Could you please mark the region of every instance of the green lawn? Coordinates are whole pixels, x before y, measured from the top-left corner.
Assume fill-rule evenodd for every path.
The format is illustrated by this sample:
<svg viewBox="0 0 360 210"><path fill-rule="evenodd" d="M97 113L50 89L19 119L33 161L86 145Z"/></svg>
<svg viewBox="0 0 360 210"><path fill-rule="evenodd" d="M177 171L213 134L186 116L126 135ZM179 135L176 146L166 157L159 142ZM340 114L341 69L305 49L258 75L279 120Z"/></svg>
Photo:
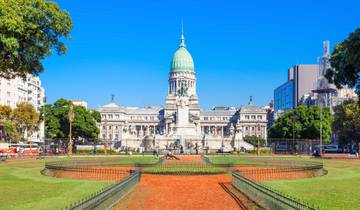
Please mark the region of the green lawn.
<svg viewBox="0 0 360 210"><path fill-rule="evenodd" d="M211 163L216 164L230 164L242 166L292 166L292 164L296 164L296 165L304 163L305 164L311 161L312 163L315 162L321 162L318 160L308 158L296 157L291 157L269 156L264 157L250 156L208 156L209 159Z"/></svg>
<svg viewBox="0 0 360 210"><path fill-rule="evenodd" d="M67 166L110 166L114 165L121 166L129 166L141 164L141 165L154 164L158 163L160 158L156 158L152 156L116 156L110 157L103 156L101 157L75 157L70 160L69 158L60 158L56 160L48 161L51 162L60 162L62 165ZM89 160L92 162L80 162L76 160L82 160L89 161Z"/></svg>
<svg viewBox="0 0 360 210"><path fill-rule="evenodd" d="M264 181L263 183L279 191L292 196L293 197L298 198L323 209L360 209L360 203L358 200L360 196L360 162L348 162L333 160L324 160L324 166L328 173L329 174L320 177L292 180ZM308 161L315 162L321 162L323 160L298 157L265 157L223 156L209 156L209 159L212 163L219 164L252 165L264 166L265 165L274 165L273 160L277 164L277 160L295 160L295 162L304 162Z"/></svg>
<svg viewBox="0 0 360 210"><path fill-rule="evenodd" d="M44 167L45 160L35 160L31 161L6 163L8 162L0 162L0 210L23 209L34 209L38 210L45 209L60 209L66 207L71 203L83 198L107 186L114 182L100 181L76 180L57 178L41 175L40 172ZM110 165L114 164L119 165L150 164L158 163L159 159L149 156L123 156L119 157L74 157L70 160L99 160L116 159L116 161L110 163ZM66 161L71 159L64 157L62 158L50 159L46 160L47 162Z"/></svg>
<svg viewBox="0 0 360 210"><path fill-rule="evenodd" d="M45 209L61 209L73 202L83 198L114 182L100 181L76 180L49 177L40 174L40 172L44 167L45 160L34 160L27 162L18 162L8 163L4 162L0 163L0 209L8 210L17 209L21 210L26 209L34 209L38 210ZM132 160L128 156L121 162L124 164L138 162L153 162L152 157L137 157ZM59 158L58 160L66 160L69 158ZM56 159L46 160L49 161L53 161ZM83 158L74 158L77 159L85 159Z"/></svg>
<svg viewBox="0 0 360 210"><path fill-rule="evenodd" d="M273 188L281 191L320 207L322 209L360 209L360 204L359 200L360 194L360 162L355 163L353 162L347 162L331 160L327 160L323 163L325 164L325 169L328 170L328 174L322 177L310 178L298 180L276 181L268 181L263 183L270 186Z"/></svg>

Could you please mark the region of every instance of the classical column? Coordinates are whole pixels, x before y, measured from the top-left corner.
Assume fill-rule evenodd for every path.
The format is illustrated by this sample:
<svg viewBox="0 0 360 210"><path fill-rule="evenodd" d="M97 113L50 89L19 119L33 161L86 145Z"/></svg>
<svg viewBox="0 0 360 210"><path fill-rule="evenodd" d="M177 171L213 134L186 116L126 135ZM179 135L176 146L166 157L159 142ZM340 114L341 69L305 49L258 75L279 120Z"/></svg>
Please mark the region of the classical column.
<svg viewBox="0 0 360 210"><path fill-rule="evenodd" d="M122 125L118 127L120 127L119 137L119 140L122 140L123 134L123 126Z"/></svg>

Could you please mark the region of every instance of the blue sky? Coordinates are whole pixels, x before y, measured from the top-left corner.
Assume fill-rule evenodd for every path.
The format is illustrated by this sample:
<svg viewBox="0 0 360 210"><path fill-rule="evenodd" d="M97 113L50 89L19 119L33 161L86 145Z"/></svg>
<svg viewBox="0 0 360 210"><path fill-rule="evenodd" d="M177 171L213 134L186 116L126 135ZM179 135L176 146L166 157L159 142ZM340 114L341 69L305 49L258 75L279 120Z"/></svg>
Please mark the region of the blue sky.
<svg viewBox="0 0 360 210"><path fill-rule="evenodd" d="M197 91L202 108L208 109L215 105L236 106L246 104L251 94L256 104L267 105L273 97L273 89L286 81L287 69L294 64L303 63L316 63L317 58L322 52L322 41L326 39L330 40L332 48L360 25L360 1L303 0L299 1L239 1L235 0L213 1L185 0L181 1L117 0L88 1L78 0L56 0L62 8L70 12L74 26L71 40L67 42L69 49L67 56L51 56L44 61L45 71L41 76L49 103L59 98L80 99L87 101L90 107L95 108L110 101L111 94L115 94L118 104L129 106L163 105L167 91L167 82L170 63L173 53L177 50L181 31L181 20L183 20L187 48L194 58L197 81Z"/></svg>

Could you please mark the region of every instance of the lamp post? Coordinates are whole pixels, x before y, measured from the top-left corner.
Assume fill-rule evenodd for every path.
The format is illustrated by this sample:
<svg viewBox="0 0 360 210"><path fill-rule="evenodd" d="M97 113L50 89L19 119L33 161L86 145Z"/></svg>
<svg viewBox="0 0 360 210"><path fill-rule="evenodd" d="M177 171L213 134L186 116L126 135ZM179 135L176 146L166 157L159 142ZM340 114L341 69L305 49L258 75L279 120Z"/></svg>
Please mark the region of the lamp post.
<svg viewBox="0 0 360 210"><path fill-rule="evenodd" d="M295 121L297 120L297 116L294 108L291 118L292 120L292 131L293 143L295 146ZM296 152L296 147L295 149L295 154Z"/></svg>
<svg viewBox="0 0 360 210"><path fill-rule="evenodd" d="M259 151L260 143L260 135L256 135L257 141L257 156L260 156L260 149ZM258 132L260 129L260 122L258 119L257 124Z"/></svg>
<svg viewBox="0 0 360 210"><path fill-rule="evenodd" d="M107 145L108 131L107 133L108 129L107 124L107 120L105 117L105 132L104 147L104 152L106 156L107 154Z"/></svg>
<svg viewBox="0 0 360 210"><path fill-rule="evenodd" d="M73 107L74 106L70 105L70 109L68 113L69 127L69 135L68 150L68 156L72 156L72 144L73 146L72 137L72 123L74 119L74 116Z"/></svg>
<svg viewBox="0 0 360 210"><path fill-rule="evenodd" d="M240 138L236 139L238 140L238 146L237 144L238 149L238 153L240 156ZM238 131L239 133L238 128L235 129L234 138L236 138L236 134Z"/></svg>
<svg viewBox="0 0 360 210"><path fill-rule="evenodd" d="M319 106L320 112L319 116L320 120L320 136L319 151L319 155L322 156L322 151L323 137L322 132L323 128L322 123L322 103L320 103Z"/></svg>
<svg viewBox="0 0 360 210"><path fill-rule="evenodd" d="M44 151L44 156L46 156L46 150L47 152L46 147L46 136L45 138L46 134L46 125L45 127L46 120L45 122L46 118L45 120L46 116L46 106L45 108L46 101L46 97L44 97L43 102L44 103L42 107L43 115L44 132L44 149L43 153Z"/></svg>

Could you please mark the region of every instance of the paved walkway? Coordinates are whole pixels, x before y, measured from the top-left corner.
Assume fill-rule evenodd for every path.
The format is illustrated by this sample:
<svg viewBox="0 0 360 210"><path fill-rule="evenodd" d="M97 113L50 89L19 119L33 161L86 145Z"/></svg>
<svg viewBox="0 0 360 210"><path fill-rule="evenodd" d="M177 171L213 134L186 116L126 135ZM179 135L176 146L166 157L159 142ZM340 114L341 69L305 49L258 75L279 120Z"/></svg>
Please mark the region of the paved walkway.
<svg viewBox="0 0 360 210"><path fill-rule="evenodd" d="M219 183L226 182L231 182L231 175L184 176L158 175L152 175L144 174L141 178L141 182L119 203L113 209L124 209L139 210L146 209L150 210L171 209L185 210L200 209L208 210L229 209L239 209L239 206L236 202L222 187Z"/></svg>
<svg viewBox="0 0 360 210"><path fill-rule="evenodd" d="M239 202L240 199L245 201L240 202L250 206L254 204L241 194L238 199L234 199L235 190L231 184L231 175L227 174L217 175L194 175L190 176L172 175L155 175L143 174L140 183L123 199L112 209L143 210L141 209L154 210L166 209L185 210L191 210L195 209L200 210L223 210L241 209ZM181 160L166 160L163 164L170 165L200 165L204 164L200 156L178 156Z"/></svg>
<svg viewBox="0 0 360 210"><path fill-rule="evenodd" d="M170 159L164 160L166 161L162 164L170 166L173 165L205 165L204 161L202 160L200 155L185 156L179 155L175 155L181 160Z"/></svg>

